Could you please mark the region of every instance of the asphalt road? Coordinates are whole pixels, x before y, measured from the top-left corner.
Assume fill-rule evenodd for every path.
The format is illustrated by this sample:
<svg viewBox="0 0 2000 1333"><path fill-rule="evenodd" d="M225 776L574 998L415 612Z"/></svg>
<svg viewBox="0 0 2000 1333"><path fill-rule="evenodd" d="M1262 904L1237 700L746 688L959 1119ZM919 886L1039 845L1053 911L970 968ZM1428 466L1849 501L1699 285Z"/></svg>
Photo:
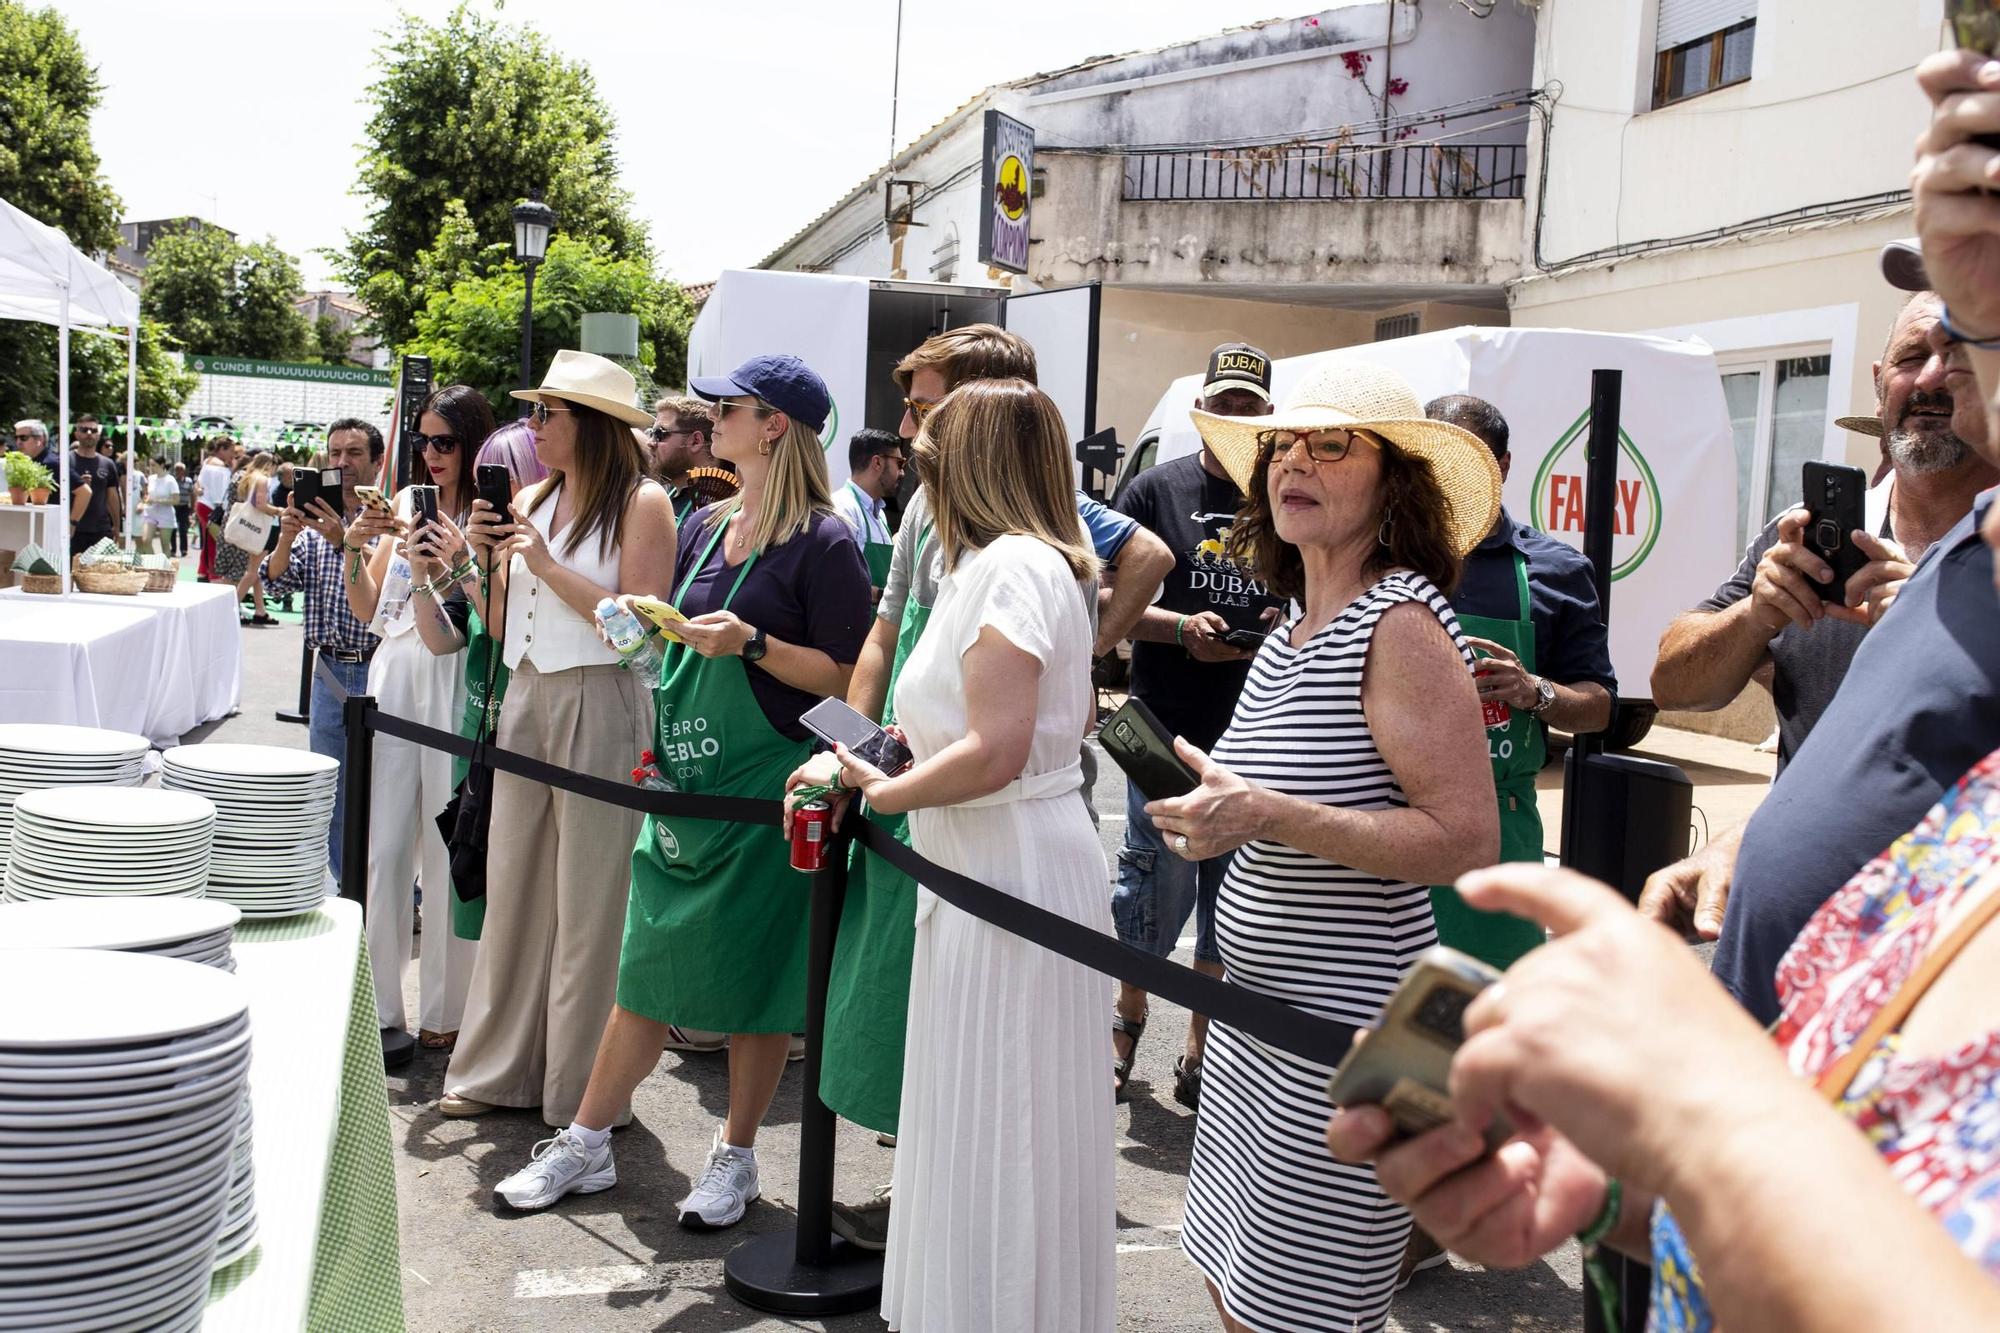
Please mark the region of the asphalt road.
<svg viewBox="0 0 2000 1333"><path fill-rule="evenodd" d="M504 1329L651 1330L678 1333L789 1329L878 1330L885 1326L873 1315L798 1323L739 1305L723 1288L723 1256L750 1236L790 1229L797 1192L800 1065L789 1069L758 1145L763 1196L736 1229L702 1235L679 1228L672 1209L700 1168L727 1097L725 1057L667 1055L636 1095L634 1123L613 1139L620 1184L607 1192L568 1200L545 1212L523 1216L496 1205L491 1191L549 1132L532 1113L499 1113L473 1121L446 1120L435 1111L445 1059L422 1051L414 1064L387 1080L396 1150L405 1297L409 1328L425 1333ZM1132 1098L1117 1112L1120 1328L1135 1333L1177 1333L1218 1327L1203 1286L1176 1243L1195 1118L1171 1099L1171 1064L1185 1036L1185 1013L1157 1003L1141 1050ZM1518 1272L1488 1272L1461 1264L1423 1274L1395 1302L1391 1329L1554 1333L1582 1327L1578 1260L1573 1245L1543 1263ZM300 630L291 624L245 632L246 662L243 712L204 731L203 738L305 746L305 728L276 722L273 711L296 702ZM891 1155L868 1131L842 1124L836 1143L836 1198L859 1199L890 1178ZM1108 861L1123 838L1124 787L1106 762L1094 792ZM1022 1030L1008 1039L1033 1042L1039 1034Z"/></svg>

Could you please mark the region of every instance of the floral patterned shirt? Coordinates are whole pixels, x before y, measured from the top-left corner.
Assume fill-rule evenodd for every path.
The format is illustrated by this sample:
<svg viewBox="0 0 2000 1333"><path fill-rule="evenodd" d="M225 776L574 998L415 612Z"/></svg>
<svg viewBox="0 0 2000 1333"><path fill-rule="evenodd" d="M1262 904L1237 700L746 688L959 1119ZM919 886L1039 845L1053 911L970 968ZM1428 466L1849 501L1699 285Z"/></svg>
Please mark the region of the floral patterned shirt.
<svg viewBox="0 0 2000 1333"><path fill-rule="evenodd" d="M1978 899L2000 886L2000 751L1979 762L1914 828L1863 869L1816 913L1781 961L1775 983L1784 1009L1773 1032L1795 1074L1810 1081L1838 1060L1931 948ZM1885 1038L1836 1103L1876 1148L1898 1180L1933 1212L1962 1250L2000 1280L2000 1030L1965 1043L1942 1057L1902 1058L1897 1033ZM1694 1260L1671 1213L1661 1206L1652 1218L1653 1294L1650 1327L1657 1333L1708 1333L1716 1327Z"/></svg>

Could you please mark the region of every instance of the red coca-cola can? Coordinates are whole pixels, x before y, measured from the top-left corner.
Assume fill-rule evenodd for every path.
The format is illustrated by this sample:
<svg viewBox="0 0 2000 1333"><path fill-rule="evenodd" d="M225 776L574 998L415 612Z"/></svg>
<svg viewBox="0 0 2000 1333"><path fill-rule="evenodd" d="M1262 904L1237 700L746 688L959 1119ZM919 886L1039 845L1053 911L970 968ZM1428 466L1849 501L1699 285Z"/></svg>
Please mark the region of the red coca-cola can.
<svg viewBox="0 0 2000 1333"><path fill-rule="evenodd" d="M1505 728L1510 724L1511 711L1508 705L1497 699L1481 700L1482 713L1484 725L1487 729Z"/></svg>
<svg viewBox="0 0 2000 1333"><path fill-rule="evenodd" d="M791 865L796 870L812 872L823 868L831 819L831 806L826 800L813 800L802 805L793 812L791 842Z"/></svg>

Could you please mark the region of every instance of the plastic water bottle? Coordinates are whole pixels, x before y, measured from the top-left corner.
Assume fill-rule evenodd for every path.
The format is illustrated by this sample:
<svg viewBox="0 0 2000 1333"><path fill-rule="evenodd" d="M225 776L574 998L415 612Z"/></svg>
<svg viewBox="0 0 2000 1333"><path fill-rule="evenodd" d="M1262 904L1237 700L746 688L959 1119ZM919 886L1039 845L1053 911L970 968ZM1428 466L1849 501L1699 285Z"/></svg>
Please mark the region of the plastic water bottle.
<svg viewBox="0 0 2000 1333"><path fill-rule="evenodd" d="M620 664L635 674L649 690L659 682L663 656L656 640L631 612L620 607L615 600L607 598L600 601L596 609L596 617L621 660Z"/></svg>

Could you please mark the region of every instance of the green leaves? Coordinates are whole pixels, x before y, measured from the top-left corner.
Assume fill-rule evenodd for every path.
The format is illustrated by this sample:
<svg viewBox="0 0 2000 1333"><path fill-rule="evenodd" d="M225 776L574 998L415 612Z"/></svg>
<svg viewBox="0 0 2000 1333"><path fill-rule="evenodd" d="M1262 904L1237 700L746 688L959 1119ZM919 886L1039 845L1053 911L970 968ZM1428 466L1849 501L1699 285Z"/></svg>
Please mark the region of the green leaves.
<svg viewBox="0 0 2000 1333"><path fill-rule="evenodd" d="M106 251L116 245L121 202L101 173L88 122L102 95L97 75L74 32L54 9L32 10L11 0L0 0L0 196L38 219L63 231L74 244L87 251Z"/></svg>
<svg viewBox="0 0 2000 1333"><path fill-rule="evenodd" d="M171 326L187 352L194 354L224 354L279 361L301 361L314 349L313 329L294 304L302 294L302 281L296 262L271 240L245 244L213 226L190 225L187 229L158 237L150 248L142 298L145 313Z"/></svg>

